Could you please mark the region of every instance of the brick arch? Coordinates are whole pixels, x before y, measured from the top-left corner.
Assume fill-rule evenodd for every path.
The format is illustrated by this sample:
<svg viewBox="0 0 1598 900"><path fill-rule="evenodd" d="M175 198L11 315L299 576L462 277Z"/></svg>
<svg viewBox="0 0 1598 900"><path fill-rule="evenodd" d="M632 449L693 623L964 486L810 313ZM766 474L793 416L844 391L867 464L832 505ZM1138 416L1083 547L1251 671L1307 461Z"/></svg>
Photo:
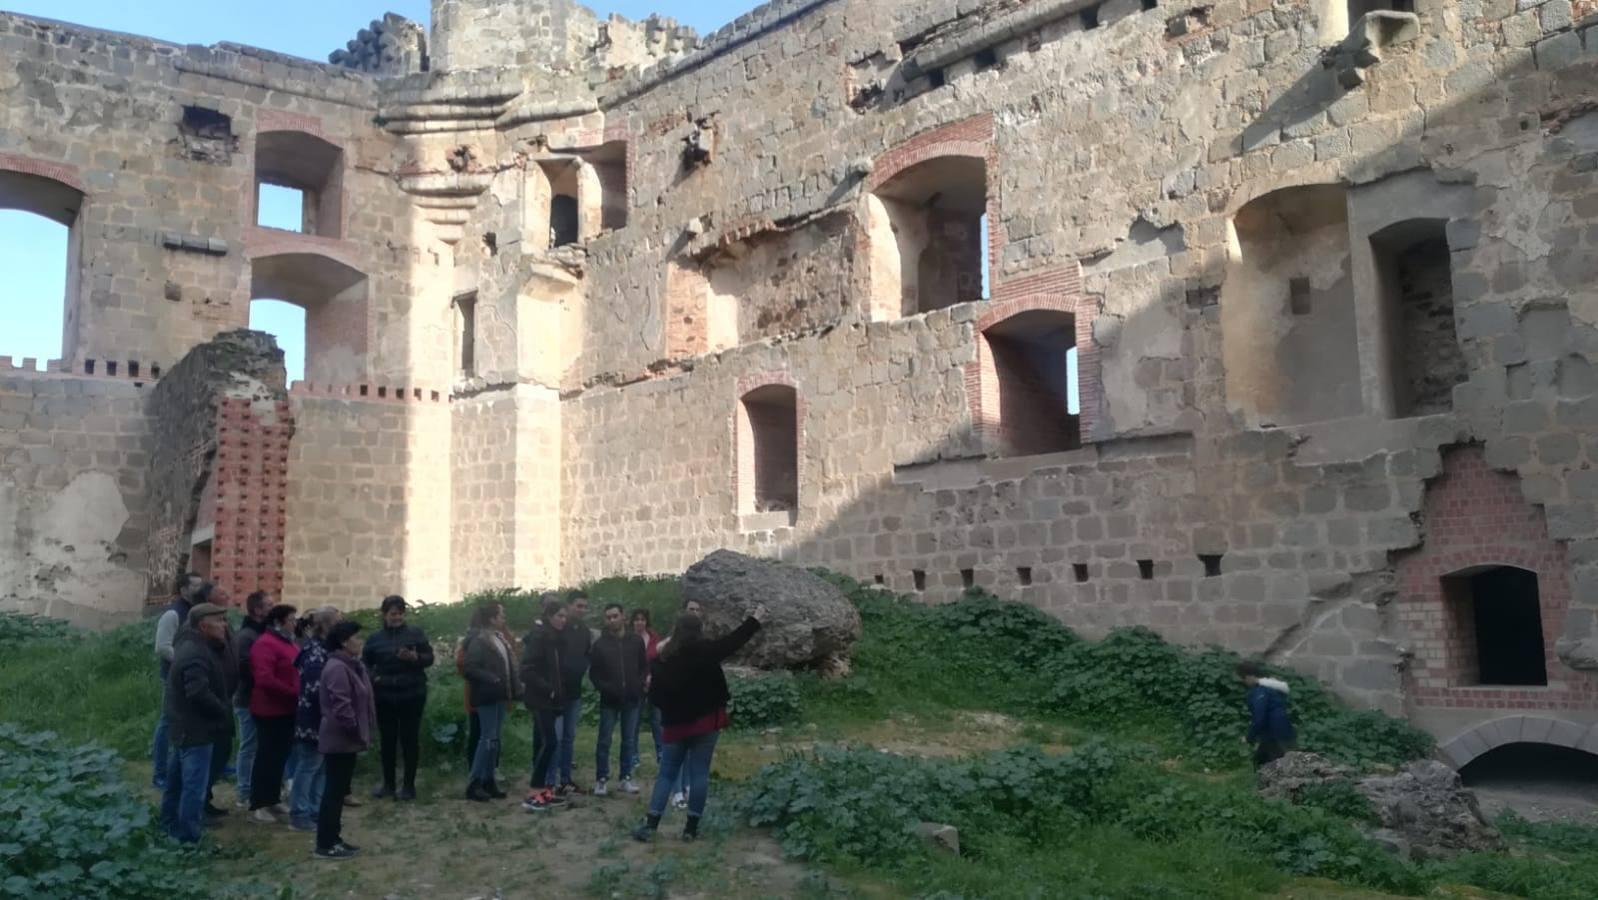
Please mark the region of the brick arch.
<svg viewBox="0 0 1598 900"><path fill-rule="evenodd" d="M90 193L77 166L18 154L0 153L0 171L34 176L54 181L71 188L86 198Z"/></svg>
<svg viewBox="0 0 1598 900"><path fill-rule="evenodd" d="M1440 746L1439 753L1443 760L1459 769L1493 749L1515 743L1530 743L1564 747L1598 755L1598 725L1590 726L1547 715L1529 714L1500 717L1473 727Z"/></svg>
<svg viewBox="0 0 1598 900"><path fill-rule="evenodd" d="M1482 716L1534 710L1591 709L1598 705L1598 677L1569 668L1557 654L1557 642L1572 596L1567 546L1549 537L1542 509L1524 499L1517 476L1492 470L1480 445L1463 445L1443 451L1441 475L1428 482L1421 509L1425 540L1420 547L1397 558L1395 568L1399 591L1395 614L1415 651L1404 675L1406 705L1413 711L1430 709L1479 710ZM1454 621L1444 578L1490 566L1511 566L1537 575L1548 685L1534 687L1474 684L1464 651L1474 649L1465 628Z"/></svg>
<svg viewBox="0 0 1598 900"><path fill-rule="evenodd" d="M1078 358L1078 388L1080 408L1078 426L1082 444L1090 443L1094 428L1099 421L1102 402L1101 356L1092 336L1092 322L1097 313L1097 303L1093 298L1080 294L1033 293L1013 296L990 304L975 322L977 357L965 365L965 386L973 427L985 442L996 435L1000 424L999 416L997 374L987 334L991 329L1022 314L1044 311L1072 315Z"/></svg>
<svg viewBox="0 0 1598 900"><path fill-rule="evenodd" d="M921 165L938 160L976 160L982 163L988 237L982 251L986 256L991 279L996 285L1007 237L1000 200L999 160L993 114L984 113L918 133L875 157L872 170L864 180L864 194L857 248L861 258L871 258L870 220L871 198L896 178Z"/></svg>

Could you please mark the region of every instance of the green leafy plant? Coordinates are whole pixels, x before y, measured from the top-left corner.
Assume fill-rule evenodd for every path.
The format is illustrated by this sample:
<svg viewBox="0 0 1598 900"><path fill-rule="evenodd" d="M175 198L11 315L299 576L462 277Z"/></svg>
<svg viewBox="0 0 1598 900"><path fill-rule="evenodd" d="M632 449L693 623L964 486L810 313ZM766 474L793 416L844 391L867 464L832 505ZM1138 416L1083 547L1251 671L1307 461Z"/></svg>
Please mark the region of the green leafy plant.
<svg viewBox="0 0 1598 900"><path fill-rule="evenodd" d="M54 733L30 733L8 723L0 728L0 896L71 900L87 898L144 898L158 896L199 900L209 895L203 879L194 877L195 860L158 833L151 808L122 780L119 763L112 751L90 746L64 744Z"/></svg>
<svg viewBox="0 0 1598 900"><path fill-rule="evenodd" d="M737 675L729 676L728 683L732 698L730 716L733 728L754 729L785 725L799 720L801 711L801 693L794 678L784 674L760 674L751 676Z"/></svg>
<svg viewBox="0 0 1598 900"><path fill-rule="evenodd" d="M62 620L10 612L0 612L0 648L73 639L82 636L81 632Z"/></svg>

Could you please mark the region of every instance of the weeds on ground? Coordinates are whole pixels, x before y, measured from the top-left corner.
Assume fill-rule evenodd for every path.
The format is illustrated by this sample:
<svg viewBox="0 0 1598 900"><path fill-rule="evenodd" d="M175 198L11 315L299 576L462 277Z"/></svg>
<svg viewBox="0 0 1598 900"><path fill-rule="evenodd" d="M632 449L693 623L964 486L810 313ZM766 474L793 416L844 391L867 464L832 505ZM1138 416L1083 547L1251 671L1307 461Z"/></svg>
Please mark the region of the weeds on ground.
<svg viewBox="0 0 1598 900"><path fill-rule="evenodd" d="M71 900L117 897L205 898L204 881L190 874L200 857L167 841L157 830L153 810L121 777L120 764L114 753L98 747L67 745L52 733L30 733L8 723L0 727L0 896Z"/></svg>

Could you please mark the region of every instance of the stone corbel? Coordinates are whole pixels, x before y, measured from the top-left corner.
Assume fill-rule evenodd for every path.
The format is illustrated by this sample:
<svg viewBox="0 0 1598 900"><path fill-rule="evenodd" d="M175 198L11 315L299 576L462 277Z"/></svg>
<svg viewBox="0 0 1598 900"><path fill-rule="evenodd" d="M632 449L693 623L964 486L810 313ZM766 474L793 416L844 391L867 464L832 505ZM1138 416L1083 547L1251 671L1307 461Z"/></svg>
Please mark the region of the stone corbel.
<svg viewBox="0 0 1598 900"><path fill-rule="evenodd" d="M1335 71L1337 80L1343 88L1351 90L1363 84L1366 79L1365 71L1380 62L1386 49L1414 42L1420 35L1419 17L1414 13L1379 10L1367 13L1351 26L1349 35L1337 45L1328 49L1323 58L1323 66Z"/></svg>

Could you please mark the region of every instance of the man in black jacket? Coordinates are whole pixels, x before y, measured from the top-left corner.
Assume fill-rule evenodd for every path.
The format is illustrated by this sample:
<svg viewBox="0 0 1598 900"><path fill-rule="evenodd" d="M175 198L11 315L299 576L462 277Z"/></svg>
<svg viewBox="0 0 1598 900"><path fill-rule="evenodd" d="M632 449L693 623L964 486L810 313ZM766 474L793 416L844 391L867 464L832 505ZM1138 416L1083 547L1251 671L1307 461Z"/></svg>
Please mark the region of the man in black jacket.
<svg viewBox="0 0 1598 900"><path fill-rule="evenodd" d="M198 842L203 827L206 797L210 784L212 754L218 744L231 734L233 725L228 702L226 620L224 608L206 603L189 609L188 622L174 641L174 656L169 672L164 701L171 744L160 818L163 830L174 839L188 843Z"/></svg>
<svg viewBox="0 0 1598 900"><path fill-rule="evenodd" d="M252 777L257 744L255 722L249 710L253 681L250 659L251 648L265 628L265 615L272 605L271 595L266 592L257 591L248 595L245 607L246 616L233 640L234 654L238 668L233 702L234 712L238 723L239 743L235 768L235 782L237 786L237 806L242 809L249 809L249 787Z"/></svg>
<svg viewBox="0 0 1598 900"><path fill-rule="evenodd" d="M362 658L371 675L381 748L382 784L372 793L375 798L393 797L400 801L414 800L416 775L419 759L419 732L427 697L427 670L434 662L434 652L422 629L406 623L407 605L403 597L393 594L383 599L380 610L384 626L365 642ZM403 780L396 789L397 749L404 754Z"/></svg>
<svg viewBox="0 0 1598 900"><path fill-rule="evenodd" d="M567 619L566 626L560 630L560 655L563 674L565 706L559 717L559 747L558 754L559 784L558 793L564 796L581 792L573 780L573 760L575 735L582 708L582 681L588 670L593 640L593 635L586 622L588 598L584 592L576 591L568 599L566 609ZM550 779L554 787L555 767L551 768Z"/></svg>
<svg viewBox="0 0 1598 900"><path fill-rule="evenodd" d="M631 767L637 756L638 733L644 680L647 670L647 649L642 638L627 627L625 611L621 605L612 603L604 608L604 630L592 648L590 656L590 677L600 696L600 718L596 749L596 779L594 794L600 796L608 794L609 756L614 726L620 720L622 735L621 758L621 791L630 794L640 793L633 781Z"/></svg>

